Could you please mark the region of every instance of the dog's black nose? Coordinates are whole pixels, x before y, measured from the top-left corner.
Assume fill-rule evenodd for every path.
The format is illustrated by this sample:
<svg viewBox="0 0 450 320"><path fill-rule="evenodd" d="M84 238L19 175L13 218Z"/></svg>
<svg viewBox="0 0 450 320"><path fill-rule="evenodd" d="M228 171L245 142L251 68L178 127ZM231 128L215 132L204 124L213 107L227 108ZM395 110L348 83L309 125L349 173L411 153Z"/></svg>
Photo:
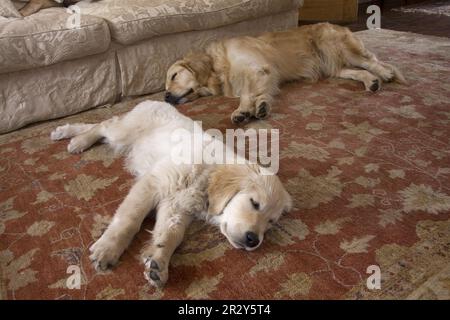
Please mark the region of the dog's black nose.
<svg viewBox="0 0 450 320"><path fill-rule="evenodd" d="M166 92L165 95L165 100L166 102L170 102L171 98L171 93L170 92Z"/></svg>
<svg viewBox="0 0 450 320"><path fill-rule="evenodd" d="M256 246L259 244L259 240L258 235L253 232L246 232L245 237L246 237L245 242L246 246L251 248Z"/></svg>

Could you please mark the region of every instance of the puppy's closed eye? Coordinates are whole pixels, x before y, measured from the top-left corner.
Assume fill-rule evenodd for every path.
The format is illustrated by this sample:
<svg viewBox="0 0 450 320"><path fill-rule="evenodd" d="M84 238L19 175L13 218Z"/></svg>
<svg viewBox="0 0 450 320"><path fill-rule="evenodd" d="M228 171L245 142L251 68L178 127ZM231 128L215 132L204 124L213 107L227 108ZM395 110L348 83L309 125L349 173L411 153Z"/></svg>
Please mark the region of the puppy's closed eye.
<svg viewBox="0 0 450 320"><path fill-rule="evenodd" d="M178 73L174 73L171 78L172 81L176 78L177 74Z"/></svg>
<svg viewBox="0 0 450 320"><path fill-rule="evenodd" d="M252 205L255 210L259 210L260 208L260 204L257 202L252 198L250 200Z"/></svg>

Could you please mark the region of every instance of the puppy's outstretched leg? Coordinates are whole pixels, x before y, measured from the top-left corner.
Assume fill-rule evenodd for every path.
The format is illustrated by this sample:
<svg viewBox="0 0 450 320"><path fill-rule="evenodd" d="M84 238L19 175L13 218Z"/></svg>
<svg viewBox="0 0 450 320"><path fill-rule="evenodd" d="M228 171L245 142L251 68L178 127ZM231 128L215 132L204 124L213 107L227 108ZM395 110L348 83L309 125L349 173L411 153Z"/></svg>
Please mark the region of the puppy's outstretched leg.
<svg viewBox="0 0 450 320"><path fill-rule="evenodd" d="M128 132L130 131L123 122L123 118L114 117L97 124L65 124L67 125L57 127L51 134L51 140L58 140L72 138L67 148L70 153L79 153L84 151L102 138L106 138L110 144L117 145L125 145L126 143L123 138L126 137Z"/></svg>
<svg viewBox="0 0 450 320"><path fill-rule="evenodd" d="M79 123L75 124L68 124L58 127L51 132L51 140L59 140L71 138L71 140L67 148L70 153L79 153L83 151L88 148L96 142L102 138L102 136L99 131L99 126L102 124L86 124Z"/></svg>
<svg viewBox="0 0 450 320"><path fill-rule="evenodd" d="M182 211L175 212L174 207L167 201L162 203L158 209L157 218L153 232L153 236L151 244L144 248L142 256L145 267L144 277L154 286L160 287L165 284L168 278L168 269L169 263L174 251L180 244L184 237L185 231L192 221L194 216Z"/></svg>
<svg viewBox="0 0 450 320"><path fill-rule="evenodd" d="M56 129L51 132L51 139L56 141L57 140L68 139L86 132L92 128L97 124L95 124L74 123L76 124L68 124L61 126L57 127Z"/></svg>
<svg viewBox="0 0 450 320"><path fill-rule="evenodd" d="M116 263L135 235L139 230L144 219L151 210L154 209L159 200L158 182L156 177L150 174L142 177L137 181L117 210L111 223L103 234L90 248L91 253L90 258L93 262L96 270L104 270Z"/></svg>

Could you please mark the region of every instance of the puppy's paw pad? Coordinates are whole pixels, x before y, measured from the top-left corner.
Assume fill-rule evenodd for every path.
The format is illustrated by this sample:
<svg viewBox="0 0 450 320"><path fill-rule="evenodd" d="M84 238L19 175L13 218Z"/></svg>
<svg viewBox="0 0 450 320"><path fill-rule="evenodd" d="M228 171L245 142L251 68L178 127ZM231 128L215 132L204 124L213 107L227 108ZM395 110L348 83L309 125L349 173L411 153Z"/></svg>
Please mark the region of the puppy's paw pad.
<svg viewBox="0 0 450 320"><path fill-rule="evenodd" d="M251 116L249 112L241 112L237 111L239 112L233 112L231 119L234 124L238 124L243 122L249 119L250 117Z"/></svg>
<svg viewBox="0 0 450 320"><path fill-rule="evenodd" d="M145 265L145 269L144 276L151 285L155 287L163 287L167 281L168 277L168 269L165 263L156 260L151 258L147 258L144 263Z"/></svg>
<svg viewBox="0 0 450 320"><path fill-rule="evenodd" d="M268 117L270 110L270 109L267 103L266 102L262 102L257 108L255 117L259 119L264 119Z"/></svg>

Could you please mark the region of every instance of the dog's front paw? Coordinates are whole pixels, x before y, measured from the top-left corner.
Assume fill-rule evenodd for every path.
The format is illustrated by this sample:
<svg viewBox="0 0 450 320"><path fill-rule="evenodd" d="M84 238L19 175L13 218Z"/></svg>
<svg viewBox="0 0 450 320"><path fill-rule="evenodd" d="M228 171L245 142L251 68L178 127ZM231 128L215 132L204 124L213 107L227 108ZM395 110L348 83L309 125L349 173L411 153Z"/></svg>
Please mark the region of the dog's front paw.
<svg viewBox="0 0 450 320"><path fill-rule="evenodd" d="M251 115L250 112L243 112L239 110L235 110L232 114L231 116L231 120L234 124L238 124L250 119Z"/></svg>
<svg viewBox="0 0 450 320"><path fill-rule="evenodd" d="M123 251L112 241L110 241L102 237L89 248L90 252L91 252L90 259L93 263L94 266L97 271L103 271L114 265L118 262L119 258Z"/></svg>
<svg viewBox="0 0 450 320"><path fill-rule="evenodd" d="M144 258L144 263L145 267L144 276L149 282L152 286L160 288L164 286L168 279L168 263L161 259L153 258L149 256L149 257Z"/></svg>
<svg viewBox="0 0 450 320"><path fill-rule="evenodd" d="M384 82L391 82L393 81L395 77L395 73L393 68L389 66L385 66L383 70L382 71L379 75L383 81Z"/></svg>
<svg viewBox="0 0 450 320"><path fill-rule="evenodd" d="M264 101L258 105L256 109L256 112L255 117L259 119L263 119L267 118L270 113L270 106Z"/></svg>

